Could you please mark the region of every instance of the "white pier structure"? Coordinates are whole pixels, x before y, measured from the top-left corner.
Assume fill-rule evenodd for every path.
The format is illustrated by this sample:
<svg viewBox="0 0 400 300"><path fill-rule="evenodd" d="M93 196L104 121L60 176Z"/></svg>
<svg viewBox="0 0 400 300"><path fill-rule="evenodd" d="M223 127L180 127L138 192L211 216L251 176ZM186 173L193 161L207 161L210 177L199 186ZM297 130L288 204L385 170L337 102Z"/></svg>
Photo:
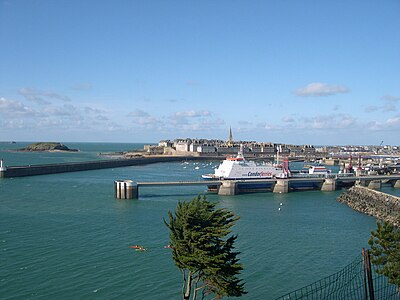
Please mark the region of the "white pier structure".
<svg viewBox="0 0 400 300"><path fill-rule="evenodd" d="M342 186L357 185L365 186L372 189L380 189L383 183L391 185L396 188L400 188L400 175L384 175L362 176L338 176L333 174L323 177L289 178L279 178L248 180L214 180L192 181L158 182L136 182L132 180L118 180L114 182L116 199L137 199L139 196L139 190L142 188L158 186L208 186L209 191L213 191L223 196L231 196L243 193L254 192L262 192L287 193L293 190L301 190L318 189L322 191L333 191Z"/></svg>

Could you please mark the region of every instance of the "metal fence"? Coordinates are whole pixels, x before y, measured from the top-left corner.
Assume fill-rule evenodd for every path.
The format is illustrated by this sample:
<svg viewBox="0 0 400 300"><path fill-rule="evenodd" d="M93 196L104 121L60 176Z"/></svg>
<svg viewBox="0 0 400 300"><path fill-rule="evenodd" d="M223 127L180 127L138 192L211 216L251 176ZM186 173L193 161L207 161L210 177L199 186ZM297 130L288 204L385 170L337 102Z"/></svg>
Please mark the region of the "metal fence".
<svg viewBox="0 0 400 300"><path fill-rule="evenodd" d="M295 300L299 299L304 300L348 300L400 300L400 289L395 285L389 283L387 277L376 272L378 266L371 267L369 251L363 249L362 254L358 256L355 260L338 272L318 281L282 296L275 300Z"/></svg>

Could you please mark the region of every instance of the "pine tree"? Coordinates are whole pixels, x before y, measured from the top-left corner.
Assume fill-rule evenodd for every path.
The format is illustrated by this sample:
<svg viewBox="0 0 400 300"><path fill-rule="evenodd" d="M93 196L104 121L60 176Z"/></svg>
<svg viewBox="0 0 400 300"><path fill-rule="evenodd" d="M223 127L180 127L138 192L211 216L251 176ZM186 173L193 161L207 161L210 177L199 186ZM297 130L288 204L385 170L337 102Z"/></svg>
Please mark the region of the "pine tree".
<svg viewBox="0 0 400 300"><path fill-rule="evenodd" d="M243 268L237 256L240 252L234 252L234 243L237 238L236 234L226 238L231 232L231 228L239 218L228 210L221 208L215 210L215 204L208 201L204 198L199 196L188 202L179 202L175 214L168 212L169 222L163 220L170 231L170 245L172 250L173 259L177 267L181 270L183 278L182 291L183 299L191 299L195 300L199 292L202 291L202 299L205 295L214 294L217 300L224 296L240 296L246 293L244 290L244 283L237 276Z"/></svg>
<svg viewBox="0 0 400 300"><path fill-rule="evenodd" d="M400 290L400 228L393 225L385 221L385 222L377 222L377 230L371 232L371 237L368 242L371 247L372 263L377 266L376 271L379 274L385 275L388 279L390 283L397 285L399 292Z"/></svg>

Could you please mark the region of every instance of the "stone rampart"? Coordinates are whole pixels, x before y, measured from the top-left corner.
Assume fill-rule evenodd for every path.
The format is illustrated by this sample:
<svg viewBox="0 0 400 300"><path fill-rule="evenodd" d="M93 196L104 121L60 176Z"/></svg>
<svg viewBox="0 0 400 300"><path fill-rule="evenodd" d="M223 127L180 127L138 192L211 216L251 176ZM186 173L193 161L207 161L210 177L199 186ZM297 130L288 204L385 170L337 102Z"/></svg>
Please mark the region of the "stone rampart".
<svg viewBox="0 0 400 300"><path fill-rule="evenodd" d="M381 220L387 221L397 226L400 226L400 197L398 197L370 189L365 187L359 186L354 186L349 189L341 194L336 200L346 204L355 210L375 217Z"/></svg>
<svg viewBox="0 0 400 300"><path fill-rule="evenodd" d="M18 177L51 174L59 173L83 171L100 169L132 166L165 162L170 162L186 160L200 160L204 158L198 157L163 156L158 156L156 157L148 157L129 159L99 160L97 161L52 164L22 166L11 166L6 168L6 170L0 172L0 177Z"/></svg>

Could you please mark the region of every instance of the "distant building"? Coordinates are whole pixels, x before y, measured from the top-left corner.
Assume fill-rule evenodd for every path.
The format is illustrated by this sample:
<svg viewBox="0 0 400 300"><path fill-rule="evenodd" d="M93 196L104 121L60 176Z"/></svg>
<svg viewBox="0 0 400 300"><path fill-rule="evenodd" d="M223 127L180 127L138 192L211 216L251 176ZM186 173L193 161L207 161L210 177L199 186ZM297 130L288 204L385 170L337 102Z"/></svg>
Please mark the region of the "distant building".
<svg viewBox="0 0 400 300"><path fill-rule="evenodd" d="M159 141L158 145L162 147L171 147L173 146L173 142L172 142L169 140L162 140L160 141Z"/></svg>
<svg viewBox="0 0 400 300"><path fill-rule="evenodd" d="M177 152L189 152L190 148L190 144L192 143L190 139L185 139L187 140L179 140L174 142L174 146Z"/></svg>
<svg viewBox="0 0 400 300"><path fill-rule="evenodd" d="M214 145L205 144L197 146L197 152L202 153L216 153L217 150L215 146Z"/></svg>

